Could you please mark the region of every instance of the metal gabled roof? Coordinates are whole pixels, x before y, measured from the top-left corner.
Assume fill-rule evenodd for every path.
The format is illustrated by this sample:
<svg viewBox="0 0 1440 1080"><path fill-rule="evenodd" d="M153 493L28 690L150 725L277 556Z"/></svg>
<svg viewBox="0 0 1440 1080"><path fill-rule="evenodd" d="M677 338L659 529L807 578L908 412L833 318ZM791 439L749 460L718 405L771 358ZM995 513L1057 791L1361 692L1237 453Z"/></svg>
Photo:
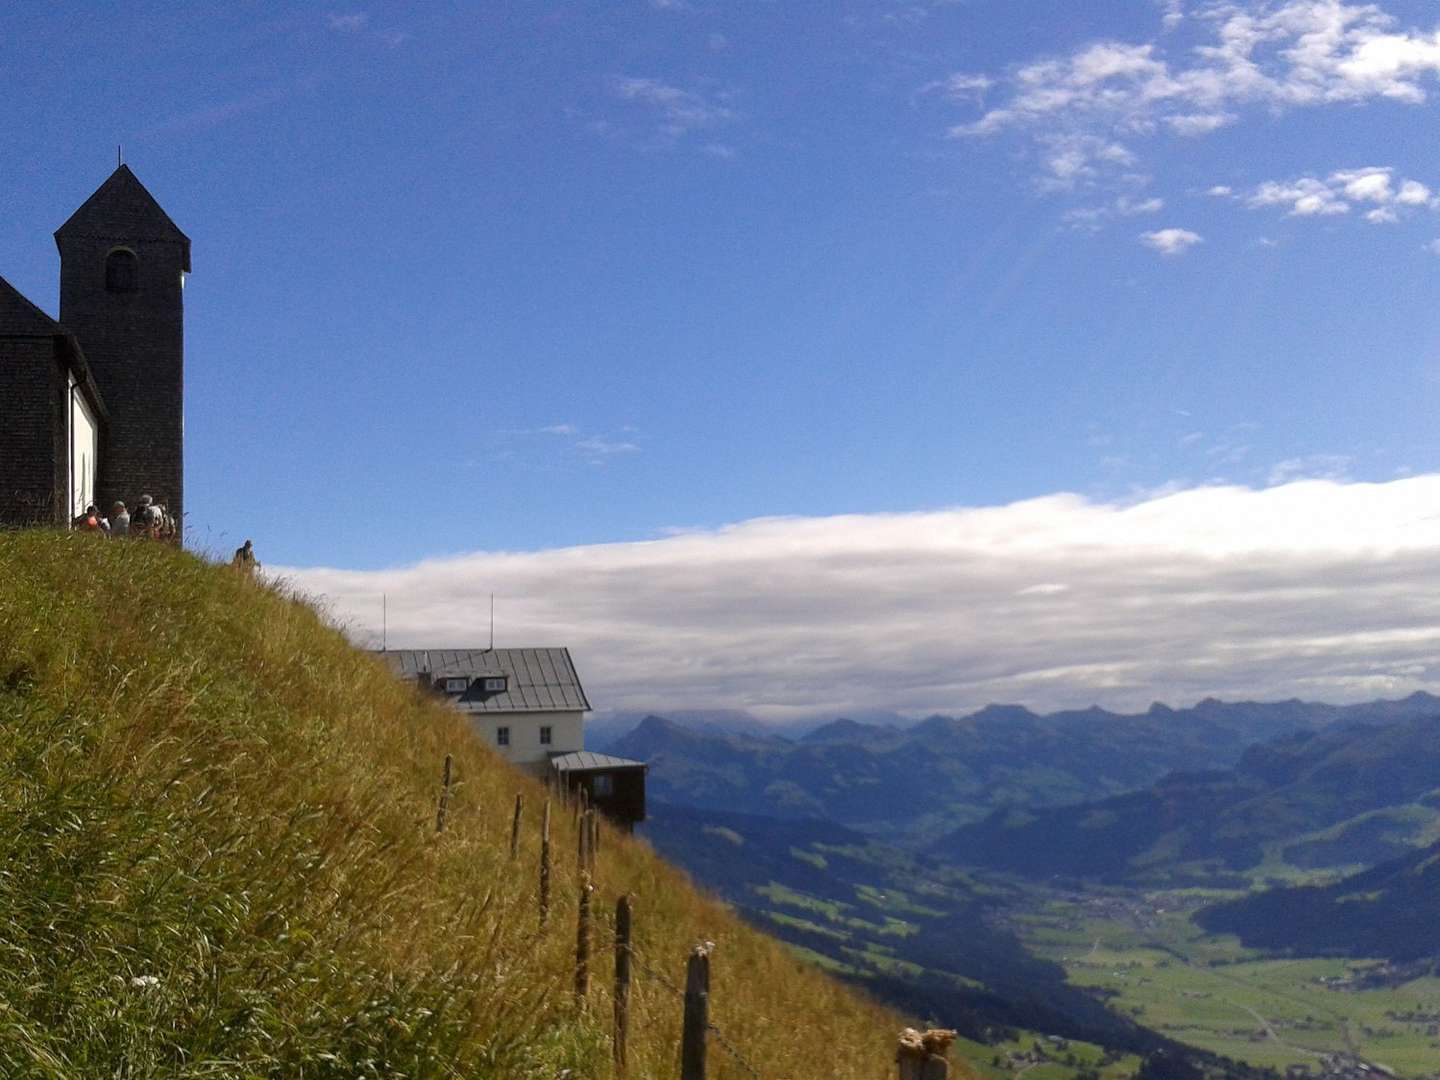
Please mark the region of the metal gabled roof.
<svg viewBox="0 0 1440 1080"><path fill-rule="evenodd" d="M506 691L487 693L475 686L455 703L466 712L560 712L587 711L591 709L567 648L553 648L388 650L377 653L398 676L410 678L425 674L440 678L464 675L473 678L506 676Z"/></svg>
<svg viewBox="0 0 1440 1080"><path fill-rule="evenodd" d="M551 757L550 766L557 771L570 772L597 771L624 768L648 768L647 763L590 751L578 751Z"/></svg>

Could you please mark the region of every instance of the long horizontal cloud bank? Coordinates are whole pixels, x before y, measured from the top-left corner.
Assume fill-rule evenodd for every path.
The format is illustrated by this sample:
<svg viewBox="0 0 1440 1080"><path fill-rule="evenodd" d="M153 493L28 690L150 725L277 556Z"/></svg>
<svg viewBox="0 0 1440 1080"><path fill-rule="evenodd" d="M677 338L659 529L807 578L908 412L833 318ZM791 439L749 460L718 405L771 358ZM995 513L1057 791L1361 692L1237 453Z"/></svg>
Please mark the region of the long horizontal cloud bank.
<svg viewBox="0 0 1440 1080"><path fill-rule="evenodd" d="M993 701L1016 701L1045 709L1097 703L1139 709L1154 699L1185 704L1203 696L1270 698L1295 696L1340 702L1440 686L1440 475L1376 484L1304 481L1261 490L1208 486L1119 505L1062 494L1002 506L901 514L766 519L646 541L517 553L477 553L383 571L290 568L279 572L306 592L320 596L356 641L378 646L382 593L387 595L390 647L480 647L487 642L490 594L495 594L497 646L569 645L597 709L739 707L777 719L876 707L908 713L955 712Z"/></svg>

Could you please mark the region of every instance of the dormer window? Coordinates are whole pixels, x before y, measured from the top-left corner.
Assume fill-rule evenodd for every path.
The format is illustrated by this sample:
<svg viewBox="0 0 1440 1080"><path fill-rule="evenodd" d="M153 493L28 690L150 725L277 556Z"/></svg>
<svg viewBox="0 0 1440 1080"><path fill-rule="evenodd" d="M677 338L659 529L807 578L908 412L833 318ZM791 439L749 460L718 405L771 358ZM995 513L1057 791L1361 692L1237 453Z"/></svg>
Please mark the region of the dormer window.
<svg viewBox="0 0 1440 1080"><path fill-rule="evenodd" d="M468 689L469 683L468 679L461 677L447 677L444 681L444 688L447 693L463 693Z"/></svg>
<svg viewBox="0 0 1440 1080"><path fill-rule="evenodd" d="M498 677L486 677L483 681L483 689L487 692L503 692L506 688L506 680L504 676Z"/></svg>
<svg viewBox="0 0 1440 1080"><path fill-rule="evenodd" d="M135 292L138 288L138 259L135 253L125 248L118 248L111 251L106 257L105 270L105 289L110 292Z"/></svg>

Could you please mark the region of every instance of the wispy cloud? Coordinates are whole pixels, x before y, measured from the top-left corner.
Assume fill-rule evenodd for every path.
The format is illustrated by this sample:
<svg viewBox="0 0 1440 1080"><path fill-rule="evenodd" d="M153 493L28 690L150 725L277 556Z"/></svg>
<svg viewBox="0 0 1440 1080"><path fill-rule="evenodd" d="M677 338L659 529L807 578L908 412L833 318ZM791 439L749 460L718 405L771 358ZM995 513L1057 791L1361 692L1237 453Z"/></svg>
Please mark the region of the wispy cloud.
<svg viewBox="0 0 1440 1080"><path fill-rule="evenodd" d="M589 457L591 464L603 464L612 456L637 453L641 450L638 444L630 441L596 437L590 437L578 440L575 444L576 448Z"/></svg>
<svg viewBox="0 0 1440 1080"><path fill-rule="evenodd" d="M1165 205L1164 199L1157 197L1138 198L1122 195L1110 202L1097 206L1076 208L1065 213L1064 221L1081 229L1096 230L1107 220L1118 217L1129 217L1153 214L1161 211Z"/></svg>
<svg viewBox="0 0 1440 1080"><path fill-rule="evenodd" d="M1198 138L1240 121L1247 110L1276 111L1382 100L1414 105L1425 102L1428 86L1440 72L1440 28L1427 32L1403 27L1378 4L1327 0L1283 0L1250 4L1224 0L1206 5L1187 18L1182 4L1163 2L1163 25L1172 29L1183 20L1203 28L1204 43L1174 57L1159 40L1132 42L1109 40L1089 43L1069 54L1025 62L1000 79L984 73L961 72L951 78L960 87L982 79L995 100L975 118L952 126L955 137L985 137L1025 130L1036 139L1037 155L1053 180L1057 176L1052 148L1056 140L1105 149L1085 156L1088 173L1069 167L1068 180L1090 177L1107 166L1131 168L1137 142L1162 132Z"/></svg>
<svg viewBox="0 0 1440 1080"><path fill-rule="evenodd" d="M554 468L567 464L584 463L602 467L617 457L640 453L642 448L636 437L638 433L634 426L624 425L612 434L587 433L581 426L567 421L534 428L505 430L494 433L494 441L501 445L487 458L492 462L502 460L516 464Z"/></svg>
<svg viewBox="0 0 1440 1080"><path fill-rule="evenodd" d="M369 13L361 11L353 12L333 12L326 15L326 23L330 30L342 34L360 36L379 41L391 46L397 46L408 40L411 36L407 32L393 28L373 28Z"/></svg>
<svg viewBox="0 0 1440 1080"><path fill-rule="evenodd" d="M1263 489L1203 486L1120 505L1063 494L1001 506L910 514L764 519L648 541L518 553L479 553L373 573L317 568L285 570L299 586L324 596L362 641L378 628L378 594L389 594L389 641L396 646L465 646L484 639L488 594L496 593L498 641L511 645L569 645L598 708L735 706L779 716L872 706L909 712L956 711L999 700L1050 708L1099 702L1114 707L1141 707L1155 699L1186 703L1206 695L1351 700L1440 686L1440 633L1430 601L1440 588L1440 475L1375 484L1312 480Z"/></svg>
<svg viewBox="0 0 1440 1080"><path fill-rule="evenodd" d="M682 88L655 78L641 77L617 77L610 80L611 94L620 100L646 109L655 119L657 132L667 139L674 140L698 129L706 129L734 121L738 114L723 101L725 94Z"/></svg>
<svg viewBox="0 0 1440 1080"><path fill-rule="evenodd" d="M331 13L326 16L326 21L331 30L344 33L358 33L364 30L369 22L369 14L364 12L353 12L351 13Z"/></svg>
<svg viewBox="0 0 1440 1080"><path fill-rule="evenodd" d="M1274 465L1270 470L1268 479L1271 485L1283 484L1302 478L1341 481L1348 480L1352 462L1348 455L1328 454L1314 454L1284 460Z"/></svg>
<svg viewBox="0 0 1440 1080"><path fill-rule="evenodd" d="M1203 242L1203 238L1198 233L1182 228L1172 227L1140 234L1140 242L1165 256L1172 257L1181 255L1194 246Z"/></svg>

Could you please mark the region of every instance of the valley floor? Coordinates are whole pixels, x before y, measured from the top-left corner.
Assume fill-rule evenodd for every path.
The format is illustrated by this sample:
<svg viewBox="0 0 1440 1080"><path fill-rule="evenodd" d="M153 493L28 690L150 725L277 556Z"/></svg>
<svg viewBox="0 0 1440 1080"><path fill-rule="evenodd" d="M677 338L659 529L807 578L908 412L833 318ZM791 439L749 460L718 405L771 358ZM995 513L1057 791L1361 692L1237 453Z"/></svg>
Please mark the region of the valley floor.
<svg viewBox="0 0 1440 1080"><path fill-rule="evenodd" d="M1146 893L1093 889L1080 892L1038 894L1033 905L1008 917L1012 926L1036 954L1063 964L1073 985L1095 988L1113 1009L1179 1041L1258 1066L1306 1066L1314 1077L1374 1076L1387 1070L1405 1078L1440 1077L1440 978L1387 977L1379 962L1321 958L1277 959L1243 948L1235 938L1208 936L1190 921L1190 912L1221 895L1193 890Z"/></svg>

